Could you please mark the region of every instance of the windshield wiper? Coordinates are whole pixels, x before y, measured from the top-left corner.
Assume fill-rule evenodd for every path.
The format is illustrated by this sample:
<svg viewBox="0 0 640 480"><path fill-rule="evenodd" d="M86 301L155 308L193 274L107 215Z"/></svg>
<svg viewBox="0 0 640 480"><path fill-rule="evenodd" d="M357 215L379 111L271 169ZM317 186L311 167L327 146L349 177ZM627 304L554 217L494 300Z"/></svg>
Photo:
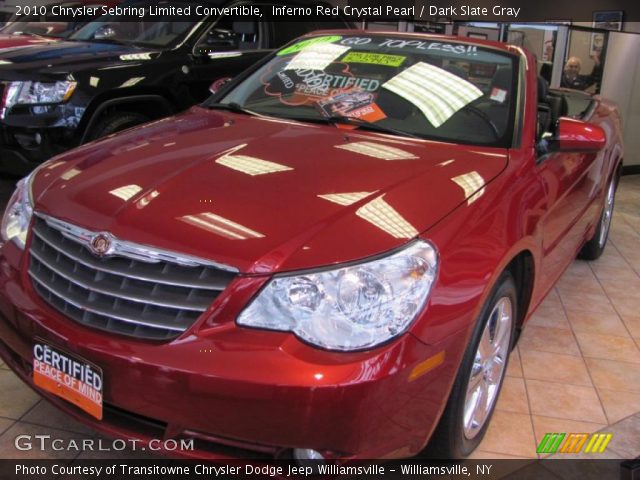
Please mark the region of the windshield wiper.
<svg viewBox="0 0 640 480"><path fill-rule="evenodd" d="M334 124L345 124L354 125L360 128L379 132L402 136L405 136L413 138L422 139L419 135L389 127L384 126L359 118L340 115L332 115L323 119L327 122Z"/></svg>
<svg viewBox="0 0 640 480"><path fill-rule="evenodd" d="M215 109L226 110L236 113L241 113L250 115L255 116L262 116L262 115L254 111L247 109L236 102L232 102L228 103L215 103L207 104L206 107L211 109Z"/></svg>

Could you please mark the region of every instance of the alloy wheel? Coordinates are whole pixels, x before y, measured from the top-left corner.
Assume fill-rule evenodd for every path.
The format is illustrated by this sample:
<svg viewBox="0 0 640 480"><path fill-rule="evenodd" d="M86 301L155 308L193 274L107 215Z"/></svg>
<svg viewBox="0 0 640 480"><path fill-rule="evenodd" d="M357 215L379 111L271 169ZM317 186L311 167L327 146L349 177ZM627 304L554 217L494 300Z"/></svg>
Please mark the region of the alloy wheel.
<svg viewBox="0 0 640 480"><path fill-rule="evenodd" d="M604 208L601 220L600 230L599 245L601 248L605 245L610 227L613 213L615 193L615 180L611 180L608 187L605 202Z"/></svg>
<svg viewBox="0 0 640 480"><path fill-rule="evenodd" d="M474 359L468 382L465 401L463 418L464 434L467 439L472 439L480 432L490 415L499 392L510 350L511 336L513 320L513 306L509 297L501 297L497 301L492 310L481 337Z"/></svg>

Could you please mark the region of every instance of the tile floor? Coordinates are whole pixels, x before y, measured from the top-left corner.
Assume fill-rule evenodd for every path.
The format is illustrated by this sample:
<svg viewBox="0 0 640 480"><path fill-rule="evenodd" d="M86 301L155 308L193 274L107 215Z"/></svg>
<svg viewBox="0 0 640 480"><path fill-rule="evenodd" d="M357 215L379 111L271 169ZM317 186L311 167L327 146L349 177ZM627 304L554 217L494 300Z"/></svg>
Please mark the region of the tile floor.
<svg viewBox="0 0 640 480"><path fill-rule="evenodd" d="M609 244L603 257L595 263L575 261L531 320L512 356L505 383L489 431L472 458L536 458L536 446L546 432L565 432L588 433L603 430L614 435L603 457L612 458L632 458L640 455L640 207L640 175L622 177ZM94 433L55 409L25 386L0 361L0 458L91 458L91 452L19 451L14 446L14 438L21 433L46 434L66 439L96 437ZM118 458L149 458L147 453L120 452Z"/></svg>
<svg viewBox="0 0 640 480"><path fill-rule="evenodd" d="M602 458L630 458L640 456L640 175L622 177L616 201L616 207L608 247L597 262L575 261L531 319L512 355L504 387L487 435L474 455L475 458L536 458L536 445L547 432L593 433L600 430L613 433L613 438Z"/></svg>

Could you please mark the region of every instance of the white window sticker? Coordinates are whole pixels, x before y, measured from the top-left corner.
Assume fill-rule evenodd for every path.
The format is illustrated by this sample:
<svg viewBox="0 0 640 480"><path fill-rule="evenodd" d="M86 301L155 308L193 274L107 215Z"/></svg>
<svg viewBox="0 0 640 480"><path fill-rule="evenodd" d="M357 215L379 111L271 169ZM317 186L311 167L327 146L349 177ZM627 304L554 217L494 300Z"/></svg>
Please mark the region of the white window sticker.
<svg viewBox="0 0 640 480"><path fill-rule="evenodd" d="M293 58L284 69L287 70L323 70L344 53L351 48L347 46L336 45L331 43L320 43L311 45L305 48L297 54Z"/></svg>
<svg viewBox="0 0 640 480"><path fill-rule="evenodd" d="M499 88L494 87L491 91L490 95L490 99L492 100L500 103L504 103L506 99L507 95L507 91Z"/></svg>
<svg viewBox="0 0 640 480"><path fill-rule="evenodd" d="M382 88L389 90L404 98L414 105L418 107L432 125L437 128L447 121L453 115L467 105L482 96L482 91L470 82L440 68L423 62L419 62L413 65L383 84Z"/></svg>

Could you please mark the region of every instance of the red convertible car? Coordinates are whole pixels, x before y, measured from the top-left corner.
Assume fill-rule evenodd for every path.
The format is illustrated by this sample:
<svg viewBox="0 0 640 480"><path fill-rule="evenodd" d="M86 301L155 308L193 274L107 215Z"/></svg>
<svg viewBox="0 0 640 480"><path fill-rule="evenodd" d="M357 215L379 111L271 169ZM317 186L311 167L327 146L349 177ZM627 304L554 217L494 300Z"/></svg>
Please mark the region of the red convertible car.
<svg viewBox="0 0 640 480"><path fill-rule="evenodd" d="M149 441L154 438L194 439L197 450L172 453L213 458L236 456L311 459L397 458L416 455L427 447L442 457L467 457L483 438L494 409L511 350L527 320L577 254L595 260L606 246L623 152L619 116L614 104L595 96L587 108L570 118L564 92L551 92L536 75L535 57L519 47L464 38L394 33L327 31L300 38L224 86L210 100L181 114L114 135L51 159L19 183L3 217L0 265L0 357L24 380L55 405L103 433Z"/></svg>

